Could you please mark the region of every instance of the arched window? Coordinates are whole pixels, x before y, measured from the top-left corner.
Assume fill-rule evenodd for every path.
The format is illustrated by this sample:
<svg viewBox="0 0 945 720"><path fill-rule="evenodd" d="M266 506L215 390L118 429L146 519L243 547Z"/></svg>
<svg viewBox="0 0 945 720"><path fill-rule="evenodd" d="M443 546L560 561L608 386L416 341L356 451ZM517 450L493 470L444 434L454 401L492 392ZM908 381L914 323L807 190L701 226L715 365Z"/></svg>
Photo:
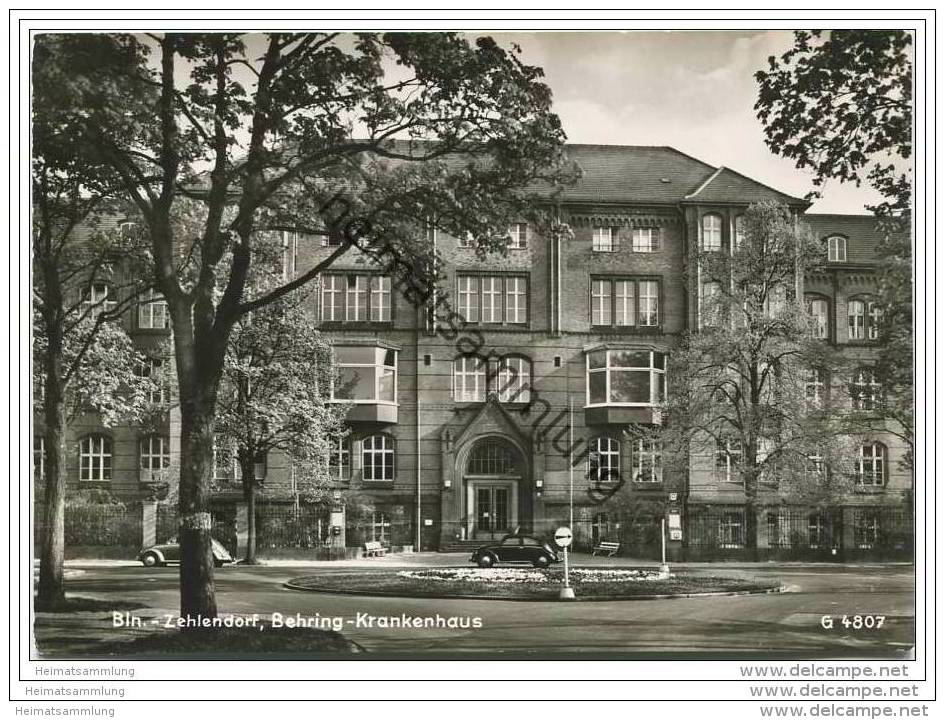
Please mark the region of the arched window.
<svg viewBox="0 0 945 720"><path fill-rule="evenodd" d="M733 254L743 246L745 237L744 224L744 216L740 215L734 218L733 225L733 237L732 252Z"/></svg>
<svg viewBox="0 0 945 720"><path fill-rule="evenodd" d="M366 437L362 443L362 457L363 477L364 481L393 481L395 473L395 455L393 438L385 434L380 434Z"/></svg>
<svg viewBox="0 0 945 720"><path fill-rule="evenodd" d="M476 356L462 356L454 360L454 401L459 402L481 402L485 400L486 388L486 363L483 358Z"/></svg>
<svg viewBox="0 0 945 720"><path fill-rule="evenodd" d="M587 472L589 483L596 484L613 483L618 481L620 477L620 443L612 437L601 436L590 440L588 447Z"/></svg>
<svg viewBox="0 0 945 720"><path fill-rule="evenodd" d="M722 217L714 213L703 215L702 222L702 251L720 251L722 242Z"/></svg>
<svg viewBox="0 0 945 720"><path fill-rule="evenodd" d="M857 484L865 486L883 486L885 482L887 451L886 446L879 442L861 444L858 449L855 468L855 475Z"/></svg>
<svg viewBox="0 0 945 720"><path fill-rule="evenodd" d="M844 236L832 236L827 238L828 262L847 262L847 240Z"/></svg>
<svg viewBox="0 0 945 720"><path fill-rule="evenodd" d="M634 442L633 473L633 481L643 483L657 483L662 482L662 441L657 438L639 438Z"/></svg>
<svg viewBox="0 0 945 720"><path fill-rule="evenodd" d="M165 437L157 435L151 435L141 439L140 444L140 458L141 480L145 482L158 479L163 477L162 471L170 466L170 451L169 440Z"/></svg>
<svg viewBox="0 0 945 720"><path fill-rule="evenodd" d="M471 451L467 465L467 475L521 475L521 470L518 466L517 460L518 454L516 450L506 442L499 440L489 440L478 443Z"/></svg>
<svg viewBox="0 0 945 720"><path fill-rule="evenodd" d="M115 308L117 303L111 294L111 290L108 284L101 282L96 282L82 289L81 307L81 311L84 316L96 318L103 313L111 313Z"/></svg>
<svg viewBox="0 0 945 720"><path fill-rule="evenodd" d="M827 339L829 334L829 302L825 297L814 295L809 295L805 297L810 322L810 337L816 339Z"/></svg>
<svg viewBox="0 0 945 720"><path fill-rule="evenodd" d="M496 371L493 386L500 402L513 403L528 403L530 395L531 361L525 357L517 356L507 356L499 359L496 366Z"/></svg>
<svg viewBox="0 0 945 720"><path fill-rule="evenodd" d="M80 468L80 481L110 481L112 477L112 440L105 435L94 434L85 437L79 442Z"/></svg>
<svg viewBox="0 0 945 720"><path fill-rule="evenodd" d="M848 336L850 340L864 340L866 337L866 327L867 309L866 304L863 300L857 299L852 299L847 302L848 316Z"/></svg>

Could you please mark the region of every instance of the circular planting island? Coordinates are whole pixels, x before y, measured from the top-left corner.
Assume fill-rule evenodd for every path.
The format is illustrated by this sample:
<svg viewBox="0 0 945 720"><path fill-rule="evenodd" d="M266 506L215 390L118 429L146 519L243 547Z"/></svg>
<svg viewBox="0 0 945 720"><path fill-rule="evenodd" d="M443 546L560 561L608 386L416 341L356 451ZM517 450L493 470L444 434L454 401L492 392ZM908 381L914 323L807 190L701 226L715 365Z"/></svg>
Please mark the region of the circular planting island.
<svg viewBox="0 0 945 720"><path fill-rule="evenodd" d="M380 596L514 600L557 600L564 579L562 569L447 567L443 568L337 572L295 578L285 584L290 589L327 593ZM642 600L727 594L773 593L781 590L780 582L775 579L740 576L723 576L687 571L665 574L654 568L579 568L571 568L570 584L574 589L577 600Z"/></svg>

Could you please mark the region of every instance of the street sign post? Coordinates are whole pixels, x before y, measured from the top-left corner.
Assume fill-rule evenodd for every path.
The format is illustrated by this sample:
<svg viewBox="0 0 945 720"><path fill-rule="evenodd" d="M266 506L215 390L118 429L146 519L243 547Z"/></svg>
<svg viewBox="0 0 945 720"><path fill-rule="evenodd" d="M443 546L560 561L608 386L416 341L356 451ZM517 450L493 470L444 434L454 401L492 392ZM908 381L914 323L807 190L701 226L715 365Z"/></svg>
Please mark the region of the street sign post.
<svg viewBox="0 0 945 720"><path fill-rule="evenodd" d="M561 526L555 531L554 538L556 544L564 550L564 585L559 592L559 599L566 600L571 600L575 599L574 589L570 587L569 578L568 547L571 545L573 538L570 527Z"/></svg>

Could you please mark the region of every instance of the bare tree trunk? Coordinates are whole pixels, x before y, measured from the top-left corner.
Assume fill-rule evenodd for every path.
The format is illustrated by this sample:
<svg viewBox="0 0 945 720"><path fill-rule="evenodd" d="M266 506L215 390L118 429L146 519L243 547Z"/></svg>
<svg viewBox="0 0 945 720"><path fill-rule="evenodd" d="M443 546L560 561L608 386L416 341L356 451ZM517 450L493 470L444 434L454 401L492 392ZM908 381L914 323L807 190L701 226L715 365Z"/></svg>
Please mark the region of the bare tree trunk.
<svg viewBox="0 0 945 720"><path fill-rule="evenodd" d="M181 470L179 503L180 521L179 536L181 560L180 578L181 618L216 618L217 610L213 577L214 566L211 544L210 477L212 470L214 415L213 404L198 387L189 400L181 402Z"/></svg>

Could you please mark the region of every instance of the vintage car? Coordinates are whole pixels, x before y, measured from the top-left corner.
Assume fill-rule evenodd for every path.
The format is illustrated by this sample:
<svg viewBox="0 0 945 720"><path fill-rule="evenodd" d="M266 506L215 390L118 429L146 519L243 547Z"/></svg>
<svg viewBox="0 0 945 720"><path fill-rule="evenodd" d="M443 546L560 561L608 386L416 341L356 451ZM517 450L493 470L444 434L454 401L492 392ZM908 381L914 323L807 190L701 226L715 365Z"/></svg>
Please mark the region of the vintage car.
<svg viewBox="0 0 945 720"><path fill-rule="evenodd" d="M504 537L497 543L479 547L471 554L470 561L484 568L488 568L500 563L519 564L529 564L535 567L547 567L553 563L559 562L559 558L555 549L547 542L535 536L524 534L512 534Z"/></svg>
<svg viewBox="0 0 945 720"><path fill-rule="evenodd" d="M162 566L172 563L180 563L180 546L175 536L164 543L150 546L141 550L136 558L146 567ZM212 550L215 566L220 567L226 563L234 562L233 558L222 544L213 538L212 543Z"/></svg>

